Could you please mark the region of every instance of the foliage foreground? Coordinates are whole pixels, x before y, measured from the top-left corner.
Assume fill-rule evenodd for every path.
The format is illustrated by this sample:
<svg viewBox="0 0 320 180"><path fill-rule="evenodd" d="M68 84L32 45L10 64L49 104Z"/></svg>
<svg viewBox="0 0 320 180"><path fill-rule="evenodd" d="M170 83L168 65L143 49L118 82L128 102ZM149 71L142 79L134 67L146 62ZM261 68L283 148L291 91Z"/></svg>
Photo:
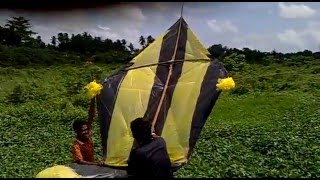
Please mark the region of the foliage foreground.
<svg viewBox="0 0 320 180"><path fill-rule="evenodd" d="M259 74L277 73L287 71L286 67L262 67L258 66L234 75L237 89L229 93L223 93L217 102L211 115L206 124L189 163L177 172L176 177L320 177L320 110L319 81L316 77L318 72L312 73L315 67L309 67L289 68L293 73L289 74L281 73L276 76L258 77ZM33 177L40 171L52 165L69 163L71 152L70 148L73 138L73 132L71 126L73 119L86 119L89 102L84 94L83 87L94 78L102 79L117 69L119 65L105 65L75 66L62 65L45 68L30 67L21 69L7 68L0 68L0 170L0 177ZM94 123L94 139L97 158L101 158L101 153L98 123Z"/></svg>

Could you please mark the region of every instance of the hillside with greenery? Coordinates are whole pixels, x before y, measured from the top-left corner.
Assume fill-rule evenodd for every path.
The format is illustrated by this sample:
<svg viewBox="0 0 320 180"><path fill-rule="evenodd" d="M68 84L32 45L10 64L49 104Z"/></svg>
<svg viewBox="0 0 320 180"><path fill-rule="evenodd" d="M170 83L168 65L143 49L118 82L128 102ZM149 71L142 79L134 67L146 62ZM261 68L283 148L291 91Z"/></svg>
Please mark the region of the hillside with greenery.
<svg viewBox="0 0 320 180"><path fill-rule="evenodd" d="M236 82L236 88L229 92L223 92L216 104L206 124L189 163L177 172L176 176L181 177L320 177L320 89L320 52L312 52L308 50L293 53L269 52L263 52L247 48L241 49L227 47L217 44L207 48L213 57L219 58ZM87 33L72 35L62 32L57 32L50 44L44 43L36 32L32 31L31 22L21 17L13 17L0 30L0 170L0 177L34 177L39 171L56 164L68 164L71 159L71 151L70 147L74 136L71 124L75 119L86 119L89 102L85 95L83 87L93 79L102 80L122 67L155 39L151 36L139 38L140 47L135 47L124 39L116 41L93 36ZM99 133L99 124L95 120L94 127L94 139L97 158L101 158L101 151Z"/></svg>

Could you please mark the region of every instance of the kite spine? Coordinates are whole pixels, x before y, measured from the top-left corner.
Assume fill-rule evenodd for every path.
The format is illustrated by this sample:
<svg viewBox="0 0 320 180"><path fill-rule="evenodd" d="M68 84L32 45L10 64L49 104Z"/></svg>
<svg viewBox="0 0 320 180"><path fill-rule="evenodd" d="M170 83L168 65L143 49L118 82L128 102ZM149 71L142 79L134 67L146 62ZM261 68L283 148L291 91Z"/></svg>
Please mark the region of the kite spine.
<svg viewBox="0 0 320 180"><path fill-rule="evenodd" d="M165 95L167 91L170 78L172 74L172 66L174 65L170 64L169 68L169 72L167 77L166 80L166 81L163 92L162 93L160 100L159 105L157 108L155 115L152 122L152 131L154 131L154 127L160 111L160 109L162 105ZM182 21L182 18L180 18L178 33L177 40L176 40L174 52L172 57L171 60L174 60L175 58L178 46L179 39L180 37Z"/></svg>

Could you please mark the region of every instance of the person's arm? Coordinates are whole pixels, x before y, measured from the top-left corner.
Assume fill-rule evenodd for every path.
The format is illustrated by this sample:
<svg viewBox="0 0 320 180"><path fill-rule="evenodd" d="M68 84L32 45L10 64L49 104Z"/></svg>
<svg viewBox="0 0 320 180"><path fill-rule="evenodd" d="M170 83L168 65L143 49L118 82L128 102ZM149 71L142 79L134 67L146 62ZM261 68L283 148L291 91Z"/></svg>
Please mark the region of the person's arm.
<svg viewBox="0 0 320 180"><path fill-rule="evenodd" d="M133 154L133 151L131 151L129 157L127 164L128 162L128 166L126 168L127 174L130 176L134 175L135 169L134 171L135 165L135 158Z"/></svg>
<svg viewBox="0 0 320 180"><path fill-rule="evenodd" d="M152 133L152 137L154 138L161 137L159 136L154 133Z"/></svg>
<svg viewBox="0 0 320 180"><path fill-rule="evenodd" d="M89 109L88 113L88 117L87 124L88 122L88 127L91 131L92 124L95 116L95 98L92 98L91 100Z"/></svg>
<svg viewBox="0 0 320 180"><path fill-rule="evenodd" d="M170 178L173 177L172 170L172 166L170 158L168 153L166 144L165 140L161 137L157 137L156 141L157 140L158 141L157 146L160 148L158 152L158 157L161 162L162 163L158 162L163 166L160 167L156 165L155 164L153 175L154 173L154 177L166 178ZM157 164L159 163L154 163Z"/></svg>
<svg viewBox="0 0 320 180"><path fill-rule="evenodd" d="M139 163L140 161L138 156L134 149L130 152L130 153L128 161L128 165L126 169L127 173L129 176L133 176L137 175L138 171L138 168L141 168Z"/></svg>

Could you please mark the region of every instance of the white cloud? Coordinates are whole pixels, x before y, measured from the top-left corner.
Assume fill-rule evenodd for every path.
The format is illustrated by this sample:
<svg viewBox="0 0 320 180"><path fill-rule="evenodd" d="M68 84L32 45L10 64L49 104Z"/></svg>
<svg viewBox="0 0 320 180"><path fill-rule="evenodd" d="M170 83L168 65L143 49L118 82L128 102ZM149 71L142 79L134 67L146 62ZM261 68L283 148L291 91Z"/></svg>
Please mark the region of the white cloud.
<svg viewBox="0 0 320 180"><path fill-rule="evenodd" d="M278 33L277 37L281 42L289 44L294 45L300 48L304 48L305 44L303 37L302 38L303 34L300 32L298 32L292 29L288 29L290 30L285 30L284 32L280 33Z"/></svg>
<svg viewBox="0 0 320 180"><path fill-rule="evenodd" d="M307 49L315 51L319 51L318 46L319 48L320 42L320 23L318 22L312 22L312 21L307 23L307 26L303 29L294 30L292 29L286 30L282 33L278 33L278 39L283 43L290 45L292 45L298 48L298 50L303 50Z"/></svg>
<svg viewBox="0 0 320 180"><path fill-rule="evenodd" d="M280 17L287 18L308 18L313 16L316 14L316 10L315 10L308 6L303 4L286 4L282 2L281 2L278 4L279 12Z"/></svg>
<svg viewBox="0 0 320 180"><path fill-rule="evenodd" d="M122 39L120 38L121 36L117 33L116 33L108 31L101 31L101 30L97 28L95 29L93 28L87 31L87 32L92 35L99 37L102 37L103 39L107 39L106 38L115 40L116 39Z"/></svg>
<svg viewBox="0 0 320 180"><path fill-rule="evenodd" d="M108 27L106 27L104 26L98 25L98 29L99 28L106 31L112 30Z"/></svg>
<svg viewBox="0 0 320 180"><path fill-rule="evenodd" d="M316 35L312 35L311 33L306 33L309 31L303 30L305 31L297 30L286 30L285 32L279 33L272 32L268 33L242 33L238 35L231 36L225 37L227 36L216 36L214 44L221 44L226 46L230 48L234 48L241 49L245 47L262 51L267 52L274 50L285 53L288 52L293 52L302 51L306 49L313 51L319 51L320 37L320 33L317 34L319 40L315 39ZM320 31L313 30L312 32L320 32Z"/></svg>
<svg viewBox="0 0 320 180"><path fill-rule="evenodd" d="M262 51L271 51L275 49L279 51L285 51L288 49L283 49L280 44L274 36L273 34L259 34L251 33L249 34L242 34L237 36L225 38L226 37L218 37L217 40L220 39L221 43L231 48L243 49L245 47Z"/></svg>
<svg viewBox="0 0 320 180"><path fill-rule="evenodd" d="M105 9L101 9L101 10L97 12L96 16L92 22L97 23L102 27L108 27L110 30L107 31L103 30L105 34L109 33L110 38L114 40L119 38L120 39L125 39L129 42L133 43L134 46L139 46L138 40L141 34L141 29L144 28L144 24L148 18L143 14L142 9L136 6L129 4L125 4L123 5L114 7L114 8ZM102 31L100 34L103 35Z"/></svg>
<svg viewBox="0 0 320 180"><path fill-rule="evenodd" d="M310 21L307 26L307 27L304 31L304 33L310 36L311 36L313 41L320 44L320 23L318 22L316 22Z"/></svg>
<svg viewBox="0 0 320 180"><path fill-rule="evenodd" d="M209 28L215 32L219 33L226 32L237 33L238 31L238 29L232 22L228 21L218 21L214 19L207 21L207 26L208 24Z"/></svg>
<svg viewBox="0 0 320 180"><path fill-rule="evenodd" d="M142 35L140 30L136 29L124 29L123 32L124 35L122 35L122 38L126 39L129 43L130 42L136 47L140 46L139 41L139 37Z"/></svg>

